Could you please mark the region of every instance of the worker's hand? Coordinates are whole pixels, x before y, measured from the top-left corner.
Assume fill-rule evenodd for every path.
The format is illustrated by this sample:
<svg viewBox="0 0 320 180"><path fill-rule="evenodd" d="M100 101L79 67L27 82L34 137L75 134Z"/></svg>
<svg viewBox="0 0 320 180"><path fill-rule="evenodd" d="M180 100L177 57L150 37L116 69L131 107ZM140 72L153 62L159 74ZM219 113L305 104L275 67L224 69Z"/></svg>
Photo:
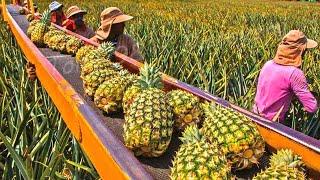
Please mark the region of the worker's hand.
<svg viewBox="0 0 320 180"><path fill-rule="evenodd" d="M36 70L35 65L29 62L26 64L26 69L28 76L29 79L33 81L36 79Z"/></svg>

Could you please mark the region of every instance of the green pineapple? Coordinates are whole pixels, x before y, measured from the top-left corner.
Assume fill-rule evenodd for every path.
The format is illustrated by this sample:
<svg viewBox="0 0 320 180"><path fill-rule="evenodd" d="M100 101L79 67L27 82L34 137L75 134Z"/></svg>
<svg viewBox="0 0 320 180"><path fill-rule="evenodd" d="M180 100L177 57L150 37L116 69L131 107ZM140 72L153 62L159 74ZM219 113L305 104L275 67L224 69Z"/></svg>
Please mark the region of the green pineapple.
<svg viewBox="0 0 320 180"><path fill-rule="evenodd" d="M42 16L39 23L36 24L31 34L31 39L37 46L42 47L44 46L43 38L44 34L48 31L48 28L50 24L50 14L49 10L46 10L42 15Z"/></svg>
<svg viewBox="0 0 320 180"><path fill-rule="evenodd" d="M43 40L44 38L44 44L45 44L49 47L50 47L52 43L51 40L52 37L58 35L62 35L65 33L59 30L55 29L56 30L51 30L46 33L45 34Z"/></svg>
<svg viewBox="0 0 320 180"><path fill-rule="evenodd" d="M160 88L163 86L154 86L157 85L161 85L161 79L158 70L145 64L140 72L140 76L138 80L139 87L141 88L141 92L135 97L125 115L124 132L124 140L126 147L133 151L136 156L157 157L163 154L168 147L171 140L174 122L172 118L172 109L169 104L165 93ZM151 79L152 76L155 79Z"/></svg>
<svg viewBox="0 0 320 180"><path fill-rule="evenodd" d="M171 169L171 180L197 179L203 179L226 180L233 179L231 172L231 168L227 161L226 157L223 153L219 151L219 147L217 147L217 144L212 143L208 143L203 135L195 125L191 125L185 128L182 139L180 138L183 143L176 154L172 164L174 165Z"/></svg>
<svg viewBox="0 0 320 180"><path fill-rule="evenodd" d="M222 107L222 106L207 103L202 105L205 113L205 118L202 129L201 129L210 142L218 142L219 147L226 155L228 159L235 169L239 169L250 168L254 164L258 164L258 160L263 154L265 149L265 145L264 141L257 128L256 124L252 122L249 118L231 109Z"/></svg>
<svg viewBox="0 0 320 180"><path fill-rule="evenodd" d="M49 42L50 41L49 47L53 50L54 50L58 51L62 53L66 53L66 45L68 41L72 36L65 34L56 34L58 35L54 35L50 38Z"/></svg>
<svg viewBox="0 0 320 180"><path fill-rule="evenodd" d="M120 76L117 76L109 80L104 82L100 85L96 91L94 98L94 101L97 107L103 110L108 113L117 111L118 110L122 107L122 102L123 96L125 89L137 79L137 75L132 74L128 74L128 72L124 71L119 72Z"/></svg>
<svg viewBox="0 0 320 180"><path fill-rule="evenodd" d="M178 129L182 129L183 130L187 125L194 124L198 124L200 121L201 111L199 98L193 95L192 94L182 90L172 90L167 94L169 101L169 103L173 108L174 117L175 121L175 125Z"/></svg>

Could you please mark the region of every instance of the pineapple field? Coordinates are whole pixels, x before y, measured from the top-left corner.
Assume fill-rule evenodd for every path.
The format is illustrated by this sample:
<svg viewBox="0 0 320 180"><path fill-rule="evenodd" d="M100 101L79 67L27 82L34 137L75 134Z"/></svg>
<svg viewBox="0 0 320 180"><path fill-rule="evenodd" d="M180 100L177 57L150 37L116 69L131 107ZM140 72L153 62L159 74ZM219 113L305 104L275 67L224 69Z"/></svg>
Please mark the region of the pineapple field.
<svg viewBox="0 0 320 180"><path fill-rule="evenodd" d="M318 167L313 167L313 161L300 150L280 147L274 139L267 137L279 130L283 133L294 132L284 126L269 126L267 122L261 122L247 112L225 102L229 102L250 111L253 105L259 72L265 62L273 58L282 37L291 29L300 29L311 39L320 40L318 33L320 3L278 1L228 0L206 2L202 0L184 1L129 1L125 0L115 1L101 0L76 2L78 6L85 9L89 13L84 17L87 24L95 29L99 28L100 12L107 7L118 7L135 18L126 24L126 33L135 39L144 57L143 65L127 65L116 50L112 41L95 44L50 23L50 13L47 9L51 1L37 1L42 17L25 16L18 6L7 5L9 12L22 30L21 32L7 31L8 27L1 18L0 35L2 44L1 59L0 88L1 116L6 121L1 121L0 146L0 171L3 179L94 179L112 177L101 172L113 168L111 163L121 163L120 171L126 173L126 166L138 164L135 170L142 173L135 177L144 177L144 172L148 172L153 179L262 179L305 179L316 176ZM313 114L306 113L296 98L286 116L286 125L305 134L277 135L278 137L301 137L306 144L303 148L317 147L320 139L320 110ZM310 89L318 98L320 94L320 52L318 48L306 52L303 61L302 69L306 74ZM31 54L26 53L26 48L35 48L44 57L38 59L37 70L38 79L31 81L27 76L25 65ZM43 77L42 67L54 67L47 80L54 82L61 76L64 81L59 80L63 93L59 94L61 89L52 90ZM73 114L82 113L77 116L66 116L67 110L61 109L63 100L70 95L74 98L67 100ZM92 157L100 155L101 147L106 148L107 154L116 162L110 162ZM223 99L210 99L193 92L207 92ZM175 78L199 88L200 90L182 83L170 85L170 81ZM98 138L101 142L101 132L104 132L104 145L92 148ZM70 1L62 0L65 10L74 4ZM34 46L21 44L23 38ZM19 40L19 33L27 35ZM65 66L73 67L66 73ZM93 130L96 137L89 139ZM122 157L112 151L119 151ZM105 162L109 168L100 165ZM116 146L111 148L106 142ZM72 122L66 119L73 117ZM96 129L91 127L100 126Z"/></svg>

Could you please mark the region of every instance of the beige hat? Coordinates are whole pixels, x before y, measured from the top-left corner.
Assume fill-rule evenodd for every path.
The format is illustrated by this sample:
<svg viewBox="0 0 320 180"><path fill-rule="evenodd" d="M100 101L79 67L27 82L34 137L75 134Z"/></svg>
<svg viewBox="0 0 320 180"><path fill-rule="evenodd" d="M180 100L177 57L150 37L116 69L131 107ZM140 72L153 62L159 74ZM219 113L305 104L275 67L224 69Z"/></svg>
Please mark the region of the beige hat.
<svg viewBox="0 0 320 180"><path fill-rule="evenodd" d="M107 39L110 33L112 24L115 24L131 20L134 17L127 15L123 14L123 13L119 8L115 7L110 7L108 8L107 8L103 11L102 12L100 16L101 18L101 25L98 29L96 33L96 37L101 40L103 40Z"/></svg>
<svg viewBox="0 0 320 180"><path fill-rule="evenodd" d="M84 10L82 10L77 6L71 6L71 8L70 6L66 12L67 19L68 18L70 18L72 16L80 13L84 14L88 13Z"/></svg>
<svg viewBox="0 0 320 180"><path fill-rule="evenodd" d="M287 34L285 35L278 47L276 55L274 59L274 62L278 64L297 67L301 66L302 62L302 53L307 49L315 48L318 44L316 41L307 38L304 34L304 33L298 30L292 30Z"/></svg>

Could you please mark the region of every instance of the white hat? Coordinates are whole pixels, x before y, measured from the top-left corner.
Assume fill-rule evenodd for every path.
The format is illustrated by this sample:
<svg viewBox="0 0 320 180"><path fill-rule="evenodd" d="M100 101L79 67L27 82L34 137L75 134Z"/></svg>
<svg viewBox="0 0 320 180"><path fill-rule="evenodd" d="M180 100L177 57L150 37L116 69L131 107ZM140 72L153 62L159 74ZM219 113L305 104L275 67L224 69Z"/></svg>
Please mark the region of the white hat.
<svg viewBox="0 0 320 180"><path fill-rule="evenodd" d="M62 4L56 1L52 1L54 2L50 3L49 7L50 11L51 12L56 10L63 6Z"/></svg>

